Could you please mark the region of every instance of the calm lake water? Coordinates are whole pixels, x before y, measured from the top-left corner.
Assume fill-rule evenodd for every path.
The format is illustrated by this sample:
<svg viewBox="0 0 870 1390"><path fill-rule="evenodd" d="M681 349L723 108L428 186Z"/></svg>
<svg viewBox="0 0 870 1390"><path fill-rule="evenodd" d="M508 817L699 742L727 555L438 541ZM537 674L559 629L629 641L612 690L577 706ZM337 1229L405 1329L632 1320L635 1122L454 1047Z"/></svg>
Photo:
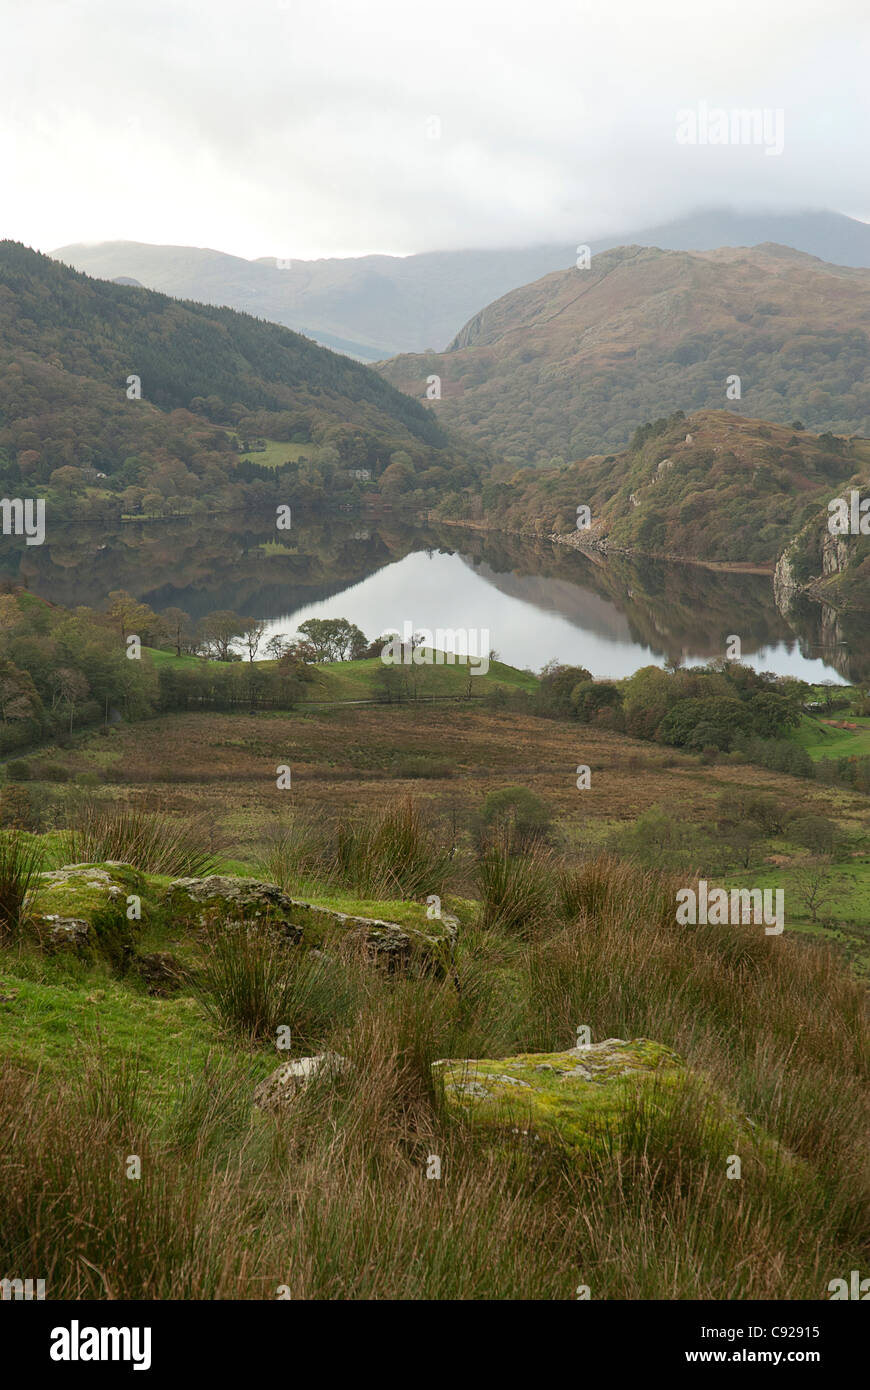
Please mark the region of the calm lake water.
<svg viewBox="0 0 870 1390"><path fill-rule="evenodd" d="M807 603L799 619L786 619L776 610L771 576L722 574L697 567L588 556L547 542L438 527L419 528L397 521L366 523L294 515L293 530L276 542L273 517L125 525L110 535L71 528L37 548L5 543L0 553L0 571L56 603L103 607L112 589L124 589L159 610L176 605L197 618L220 608L264 619L270 633L293 635L308 617L343 617L357 624L371 641L388 629L483 629L502 660L537 671L550 659L586 666L597 677L624 677L641 666L681 658L691 663L724 657L729 636L741 638L743 659L754 667L811 680L866 679L870 673L869 625L845 627L836 616Z"/></svg>
<svg viewBox="0 0 870 1390"><path fill-rule="evenodd" d="M576 555L577 580L497 573L484 563L474 564L467 556L423 550L408 555L334 596L275 617L268 614L268 637L276 633L295 635L300 624L311 618L347 617L371 639L391 629L403 630L406 620L415 629L483 629L483 650L490 646L508 664L538 671L550 659L587 668L597 678L628 676L643 665L662 664L672 652L638 639L626 612L582 584L589 561ZM804 655L795 636L742 652L746 663L760 670L788 674L810 681L841 678L822 658ZM690 646L680 649L688 664L697 664L726 653L726 638L734 632L734 625L725 630L717 619L715 631L711 621L710 641L695 649ZM737 633L744 647L752 635Z"/></svg>

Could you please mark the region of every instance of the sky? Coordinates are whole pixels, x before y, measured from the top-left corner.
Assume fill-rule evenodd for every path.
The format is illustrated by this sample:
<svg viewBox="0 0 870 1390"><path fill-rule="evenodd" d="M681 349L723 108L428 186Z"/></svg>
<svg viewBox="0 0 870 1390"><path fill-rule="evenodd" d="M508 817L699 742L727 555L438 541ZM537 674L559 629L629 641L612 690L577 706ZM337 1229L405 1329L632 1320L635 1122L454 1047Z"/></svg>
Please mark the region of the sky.
<svg viewBox="0 0 870 1390"><path fill-rule="evenodd" d="M131 6L112 0L0 0L3 81L0 85L1 234L47 252L74 242L123 239L211 247L242 256L320 257L590 240L717 205L752 210L833 209L870 221L870 167L865 146L870 120L870 4L865 0L486 0L158 0ZM780 142L702 143L703 110L765 110ZM694 144L676 135L688 112L697 118Z"/></svg>

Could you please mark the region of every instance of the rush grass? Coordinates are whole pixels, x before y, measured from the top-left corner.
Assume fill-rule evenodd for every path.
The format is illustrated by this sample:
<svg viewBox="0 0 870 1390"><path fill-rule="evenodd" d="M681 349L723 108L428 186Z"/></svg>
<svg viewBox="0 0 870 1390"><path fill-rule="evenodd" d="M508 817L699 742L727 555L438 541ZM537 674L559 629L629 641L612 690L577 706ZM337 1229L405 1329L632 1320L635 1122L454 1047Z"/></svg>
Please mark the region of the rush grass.
<svg viewBox="0 0 870 1390"><path fill-rule="evenodd" d="M674 921L675 883L665 875L605 858L545 876L524 923L481 919L462 934L457 981L389 976L339 952L329 962L335 978L308 998L312 1043L339 1051L354 1065L340 1080L307 1089L284 1117L262 1114L250 1102L267 1055L264 1029L228 1029L217 1019L213 1052L158 1109L151 1103L149 1071L102 1052L48 1079L7 1061L0 1076L0 1260L10 1275L46 1277L49 1298L275 1298L284 1286L294 1299L572 1299L579 1284L589 1285L593 1298L825 1298L828 1281L866 1263L870 1238L868 1035L863 991L825 947L737 927L678 928ZM500 1056L570 1047L582 1023L595 1039L646 1036L675 1048L734 1112L780 1143L785 1162L749 1165L742 1180L725 1178L735 1136L677 1093L641 1110L629 1091L611 1139L579 1164L568 1151L519 1133L484 1136L445 1107L430 1067L438 1057ZM442 1179L425 1178L431 1154L441 1157ZM130 1154L142 1158L142 1179L126 1177ZM307 1004L302 977L285 1006ZM208 987L217 1001L227 982L214 977Z"/></svg>

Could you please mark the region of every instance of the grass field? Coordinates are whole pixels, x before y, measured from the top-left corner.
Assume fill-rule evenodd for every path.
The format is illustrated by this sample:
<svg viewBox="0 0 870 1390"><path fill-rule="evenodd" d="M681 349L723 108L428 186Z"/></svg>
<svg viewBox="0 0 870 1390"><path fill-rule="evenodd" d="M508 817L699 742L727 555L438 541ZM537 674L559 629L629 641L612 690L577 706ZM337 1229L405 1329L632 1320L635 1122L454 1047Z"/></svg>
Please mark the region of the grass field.
<svg viewBox="0 0 870 1390"><path fill-rule="evenodd" d="M79 814L98 824L108 802L186 826L224 874L252 874L336 911L427 929L427 888L394 892L395 877L364 882L340 847L408 797L419 809L422 884L444 869L436 890L460 925L447 970L379 969L338 935L318 937L316 952L259 934L246 912L212 926L167 904L168 866L141 862L146 850L130 831L115 852L87 856L138 863L144 911L121 956L94 916L88 952L65 952L19 925L0 934L0 1165L0 1261L44 1272L51 1297L272 1298L281 1284L297 1299L572 1299L581 1280L601 1299L823 1298L831 1278L860 1265L868 1228L863 971L870 967L870 857L854 848L870 827L869 798L726 759L714 763L600 729L487 706L460 697L445 703L312 705L287 712L171 714L112 728L30 757L30 790L51 800L60 827ZM714 826L722 792L766 792L780 807L831 818L849 839L849 855L830 869L837 883L833 923L813 925L798 892L803 850L777 835L751 869L711 876L732 886L785 888L786 931L778 937L739 924L676 929L674 888L697 877L687 865L676 874L595 852L656 806L687 826ZM551 1056L572 1045L581 1020L594 1039L633 1038L631 1070L609 1082L558 1091L558 1112L531 1109L512 1093L502 1119L447 1100L436 1059L489 1059L481 1073L522 1063L532 1079L552 1073ZM505 894L473 854L475 824L487 793L514 784L536 795L552 816L551 845L513 863ZM276 1036L290 1028L293 1057L332 1050L348 1060L347 1076L311 1085L280 1115L254 1106L254 1087L288 1058ZM321 669L322 689L349 701L369 693L377 662ZM320 858L300 864L282 838L294 822L323 831ZM673 1048L673 1071L648 1077L633 1062ZM60 828L39 837L50 867L67 861ZM144 967L161 957L178 969L168 994ZM525 685L535 678L498 666L483 681ZM64 884L51 912L88 912ZM380 852L391 869L405 852L397 835ZM743 1184L722 1181L734 1153L743 1162ZM101 805L75 808L80 778ZM429 1155L443 1163L442 1181L426 1182ZM591 788L576 788L578 763L592 768ZM129 1182L129 1156L141 1159L141 1182ZM278 766L291 766L291 786L278 789ZM464 671L422 668L463 684Z"/></svg>
<svg viewBox="0 0 870 1390"><path fill-rule="evenodd" d="M491 662L487 671L473 674L465 663L461 661L456 663L435 664L409 668L408 692L412 698L415 690L418 699L435 696L449 696L464 697L470 691L475 699L499 687L505 690L533 690L538 682L534 675L498 661ZM311 668L315 679L306 687L303 702L384 699L376 678L385 669L379 657L350 662L319 663ZM152 648L143 648L143 652L158 666L191 669L202 663L203 658L192 656L176 656L173 652ZM257 663L267 666L275 663Z"/></svg>
<svg viewBox="0 0 870 1390"><path fill-rule="evenodd" d="M813 922L797 881L802 865L797 857L792 863L780 861L775 868L763 864L750 870L725 876L729 887L783 888L784 893L785 915L785 930L836 942L859 975L870 976L870 857L863 855L830 866L831 895L821 916L833 916L837 925L825 927Z"/></svg>
<svg viewBox="0 0 870 1390"><path fill-rule="evenodd" d="M815 717L804 716L800 727L795 734L796 739L807 751L813 760L828 758L856 756L870 756L870 718L851 715L847 710L829 716ZM845 723L856 726L853 728L842 728L836 726Z"/></svg>
<svg viewBox="0 0 870 1390"><path fill-rule="evenodd" d="M202 664L203 658L184 654L180 656L171 651L155 648L143 647L142 650L155 666L162 667L170 667L182 669L194 669Z"/></svg>
<svg viewBox="0 0 870 1390"><path fill-rule="evenodd" d="M716 801L725 790L762 790L805 814L831 817L853 840L870 831L870 805L867 798L843 788L808 782L738 762L703 766L699 759L598 729L481 708L462 700L431 705L353 705L253 714L176 714L113 729L106 737L92 735L60 758L73 778L89 772L105 784L105 794L148 807L203 817L214 846L236 865L250 868L259 847L293 812L326 819L345 812L374 812L395 796L412 792L436 821L456 826L462 843L487 794L509 784L530 789L550 810L564 844L575 849L604 847L612 833L657 806L693 825L715 820ZM862 923L870 921L870 865L860 854L834 869L842 884L835 911L859 947ZM770 850L777 863L772 872L781 886L803 851L775 839ZM30 760L35 778L60 759L55 750ZM580 792L576 785L576 767L582 763L591 767L591 788ZM291 766L291 789L276 788L277 766ZM332 694L351 699L365 686L331 686ZM809 927L809 916L796 910L797 899L790 894L791 919ZM762 862L748 873L761 883L768 867ZM728 881L749 882L744 875L734 874Z"/></svg>
<svg viewBox="0 0 870 1390"><path fill-rule="evenodd" d="M254 451L238 454L239 459L255 463L268 468L276 468L288 462L297 462L301 457L305 456L311 459L317 447L311 443L296 443L271 440L265 440L266 447L264 451Z"/></svg>

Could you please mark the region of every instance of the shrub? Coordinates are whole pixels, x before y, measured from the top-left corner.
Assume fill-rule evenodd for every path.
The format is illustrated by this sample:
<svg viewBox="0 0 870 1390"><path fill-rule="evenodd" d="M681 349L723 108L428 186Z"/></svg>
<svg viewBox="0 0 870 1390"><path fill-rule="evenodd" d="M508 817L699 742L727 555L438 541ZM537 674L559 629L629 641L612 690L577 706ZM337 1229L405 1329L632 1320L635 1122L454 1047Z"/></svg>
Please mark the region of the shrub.
<svg viewBox="0 0 870 1390"><path fill-rule="evenodd" d="M514 935L529 936L545 923L554 906L551 885L554 863L550 851L540 848L525 854L515 853L508 837L504 835L500 840L487 846L478 857L475 875L476 889L481 902L481 926Z"/></svg>
<svg viewBox="0 0 870 1390"><path fill-rule="evenodd" d="M437 845L424 824L418 808L408 797L383 810L379 816L365 818L343 818L338 821L332 840L330 859L338 878L356 891L379 898L400 896L410 898L441 892L446 881L452 853L447 847Z"/></svg>
<svg viewBox="0 0 870 1390"><path fill-rule="evenodd" d="M148 813L135 808L102 803L88 798L75 808L75 824L64 835L63 849L67 862L80 863L114 860L130 864L143 871L169 875L173 877L202 875L214 870L214 854L203 847L209 831L204 819L187 820L164 813Z"/></svg>
<svg viewBox="0 0 870 1390"><path fill-rule="evenodd" d="M333 1028L350 1021L355 1005L355 993L348 974L337 959L313 954L278 938L274 932L241 924L220 929L211 939L206 963L196 984L205 1009L222 1027L242 1035L248 1042L277 1042L279 1027L289 1027L292 1055L298 1055L317 1048Z"/></svg>
<svg viewBox="0 0 870 1390"><path fill-rule="evenodd" d="M277 884L286 892L302 891L303 886L317 880L329 878L331 870L327 838L319 825L297 813L284 824L276 828L258 860L259 868L269 880Z"/></svg>
<svg viewBox="0 0 870 1390"><path fill-rule="evenodd" d="M549 809L543 801L527 788L517 785L510 785L488 793L484 801L480 817L482 826L500 838L507 836L512 852L516 852L529 848L535 843L546 839L552 824L552 817Z"/></svg>
<svg viewBox="0 0 870 1390"><path fill-rule="evenodd" d="M19 933L25 921L28 895L34 888L43 863L43 851L41 845L29 836L18 831L12 831L0 835L0 937L14 937Z"/></svg>
<svg viewBox="0 0 870 1390"><path fill-rule="evenodd" d="M59 783L65 783L69 781L71 776L70 770L66 766L56 763L40 763L37 769L37 776L40 781Z"/></svg>
<svg viewBox="0 0 870 1390"><path fill-rule="evenodd" d="M788 835L795 843L810 850L819 855L833 855L838 848L842 838L837 825L827 817L816 815L798 816L788 823Z"/></svg>
<svg viewBox="0 0 870 1390"><path fill-rule="evenodd" d="M7 776L9 781L16 782L23 782L31 780L32 774L30 765L25 760L11 760L7 765Z"/></svg>
<svg viewBox="0 0 870 1390"><path fill-rule="evenodd" d="M35 832L41 830L44 824L45 798L35 794L36 789L28 785L14 784L4 788L0 794L0 825L5 828L13 828Z"/></svg>

